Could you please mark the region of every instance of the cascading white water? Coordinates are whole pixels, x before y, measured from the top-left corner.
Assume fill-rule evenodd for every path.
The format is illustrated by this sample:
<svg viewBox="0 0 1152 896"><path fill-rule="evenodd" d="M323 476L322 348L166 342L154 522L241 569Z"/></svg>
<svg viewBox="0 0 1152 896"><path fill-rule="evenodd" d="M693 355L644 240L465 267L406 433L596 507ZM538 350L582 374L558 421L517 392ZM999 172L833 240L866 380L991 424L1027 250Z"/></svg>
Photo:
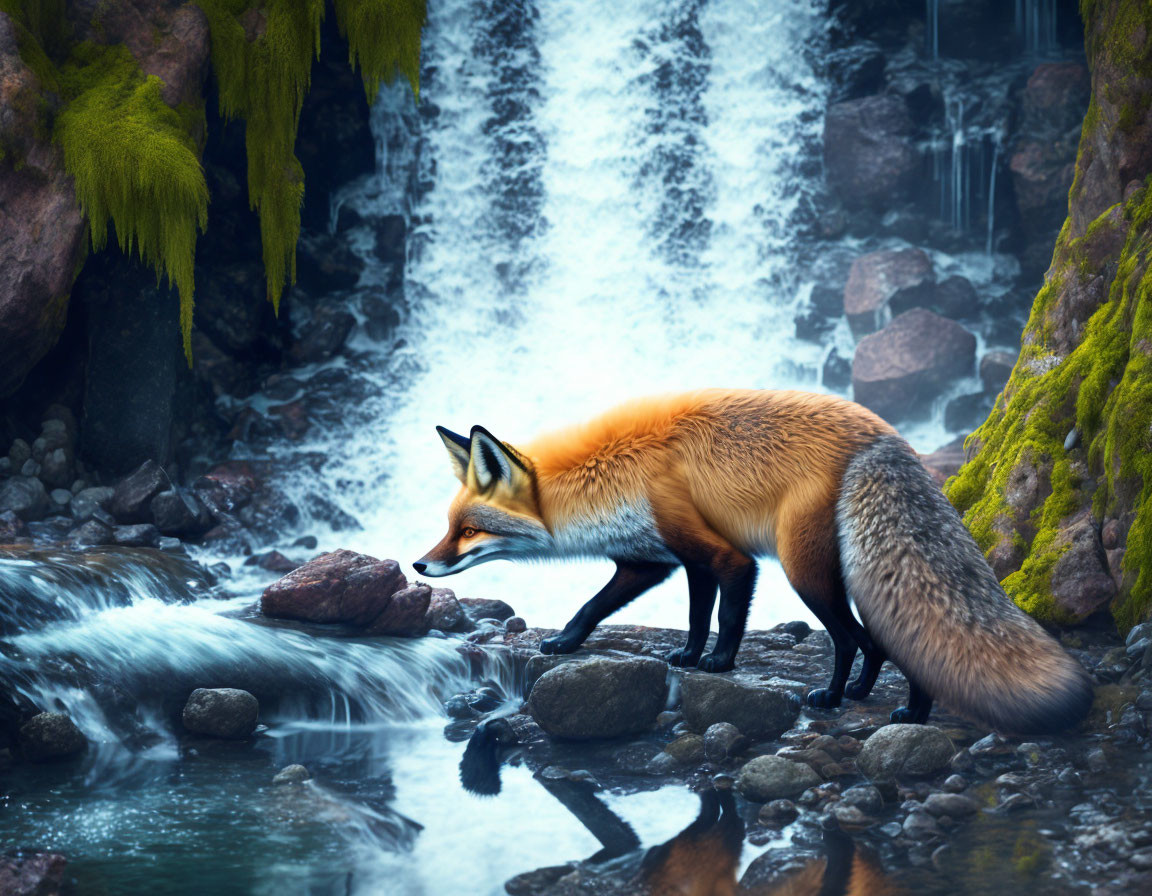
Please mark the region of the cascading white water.
<svg viewBox="0 0 1152 896"><path fill-rule="evenodd" d="M824 348L793 339L793 317L811 289L797 263L798 215L817 184L825 87L808 59L822 41L824 6L814 0L784 5L644 2L624 5L600 0L584 3L517 4L514 29L503 5L434 4L426 35L423 98L436 113L424 115L418 142L420 194L409 211L394 191L363 183L341 199L381 214L411 212L406 288L411 306L396 344L382 353L365 339L355 347L378 352L377 398L350 412L346 431L327 434L313 446L329 458L322 474L336 500L363 525L363 533L340 533L340 544L411 563L439 539L455 484L433 425L465 431L478 422L511 443L593 415L629 397L706 386L818 388ZM535 624L561 625L611 574L607 563L542 570L490 564L448 583L462 593L507 598ZM619 614L622 621L684 625L685 585L675 580ZM752 622L763 625L804 615L778 568L766 563ZM397 125L396 96L389 96L373 116L378 138ZM395 154L380 167L396 171Z"/></svg>

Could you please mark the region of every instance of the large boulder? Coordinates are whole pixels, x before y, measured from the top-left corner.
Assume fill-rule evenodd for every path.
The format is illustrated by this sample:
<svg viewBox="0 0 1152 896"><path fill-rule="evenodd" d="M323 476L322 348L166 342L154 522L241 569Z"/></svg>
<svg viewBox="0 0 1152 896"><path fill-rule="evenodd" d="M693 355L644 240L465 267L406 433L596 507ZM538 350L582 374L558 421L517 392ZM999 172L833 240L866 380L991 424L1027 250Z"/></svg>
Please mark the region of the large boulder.
<svg viewBox="0 0 1152 896"><path fill-rule="evenodd" d="M0 513L11 512L24 521L36 521L44 518L50 507L47 491L41 481L34 477L18 475L14 476L0 484Z"/></svg>
<svg viewBox="0 0 1152 896"><path fill-rule="evenodd" d="M31 761L47 761L71 757L84 750L87 745L87 741L83 734L70 718L65 714L57 712L44 712L32 717L20 727L20 741L25 757Z"/></svg>
<svg viewBox="0 0 1152 896"><path fill-rule="evenodd" d="M733 724L742 734L755 739L774 738L791 727L798 715L800 707L787 693L769 688L751 685L715 675L703 673L690 673L683 676L681 681L682 707L685 719L693 730L703 733L716 723L725 722Z"/></svg>
<svg viewBox="0 0 1152 896"><path fill-rule="evenodd" d="M956 379L972 375L975 363L976 337L961 325L924 309L917 308L898 316L884 329L860 340L853 361L852 375L854 399L888 420L904 420L924 413L947 386Z"/></svg>
<svg viewBox="0 0 1152 896"><path fill-rule="evenodd" d="M1066 548L1058 557L1051 571L1051 594L1060 615L1065 621L1082 621L1096 612L1107 608L1117 593L1116 582L1109 570L1108 559L1101 541L1100 528L1089 509L1084 509L1071 520L1063 522L1056 540L1056 550Z"/></svg>
<svg viewBox="0 0 1152 896"><path fill-rule="evenodd" d="M224 739L244 739L251 736L256 728L259 712L259 705L256 697L247 691L233 688L221 688L213 689L197 688L190 696L183 710L182 721L185 729L191 733Z"/></svg>
<svg viewBox="0 0 1152 896"><path fill-rule="evenodd" d="M901 310L924 303L935 282L932 263L926 253L916 247L896 250L883 250L862 255L853 261L845 287L843 301L844 312L853 333L859 337L880 329L890 320L893 308L899 304Z"/></svg>
<svg viewBox="0 0 1152 896"><path fill-rule="evenodd" d="M919 161L913 145L913 128L904 99L894 95L876 95L834 104L827 111L824 129L824 159L829 186L845 206L886 208L906 197L914 179Z"/></svg>
<svg viewBox="0 0 1152 896"><path fill-rule="evenodd" d="M736 785L741 794L750 801L766 803L778 799L789 799L797 796L809 788L822 784L822 778L808 765L776 756L760 756L749 761L739 772Z"/></svg>
<svg viewBox="0 0 1152 896"><path fill-rule="evenodd" d="M261 608L264 615L323 623L346 623L367 629L375 634L418 635L428 630L427 614L432 590L426 585L409 586L396 561L378 559L346 550L338 550L320 556L289 573L266 589L261 597Z"/></svg>
<svg viewBox="0 0 1152 896"><path fill-rule="evenodd" d="M858 769L871 781L887 781L899 778L932 775L947 768L957 749L942 731L930 725L890 724L879 729L866 740L856 760Z"/></svg>
<svg viewBox="0 0 1152 896"><path fill-rule="evenodd" d="M566 662L544 673L533 685L527 704L529 712L544 731L554 736L575 739L609 738L651 730L659 713L664 709L667 695L667 664L653 658L637 657L624 659L596 658L588 661Z"/></svg>

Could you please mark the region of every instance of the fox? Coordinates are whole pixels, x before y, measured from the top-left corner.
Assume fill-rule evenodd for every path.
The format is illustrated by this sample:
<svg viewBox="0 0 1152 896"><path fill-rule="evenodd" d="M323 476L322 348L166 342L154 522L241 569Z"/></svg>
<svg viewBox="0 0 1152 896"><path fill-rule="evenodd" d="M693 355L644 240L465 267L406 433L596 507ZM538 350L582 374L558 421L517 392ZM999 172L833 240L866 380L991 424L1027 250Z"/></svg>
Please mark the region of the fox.
<svg viewBox="0 0 1152 896"><path fill-rule="evenodd" d="M840 397L799 391L711 389L632 400L586 423L555 431L516 448L475 425L468 437L436 427L461 487L449 508L447 534L414 567L421 576L449 576L494 559L547 560L605 557L617 565L613 577L559 632L539 644L543 654L575 652L599 623L683 566L688 581L689 625L686 643L665 656L670 665L717 673L732 670L747 622L760 557L776 556L792 588L828 633L835 651L829 686L808 691L807 705L822 710L869 696L885 661L893 661L909 682L909 700L891 714L894 722L924 723L937 697L966 717L1007 734L1042 734L1073 726L1088 714L1094 693L1085 669L1008 597L959 515L897 430L865 407ZM704 653L718 593L718 635L711 652ZM858 650L864 656L857 679L847 682Z"/></svg>

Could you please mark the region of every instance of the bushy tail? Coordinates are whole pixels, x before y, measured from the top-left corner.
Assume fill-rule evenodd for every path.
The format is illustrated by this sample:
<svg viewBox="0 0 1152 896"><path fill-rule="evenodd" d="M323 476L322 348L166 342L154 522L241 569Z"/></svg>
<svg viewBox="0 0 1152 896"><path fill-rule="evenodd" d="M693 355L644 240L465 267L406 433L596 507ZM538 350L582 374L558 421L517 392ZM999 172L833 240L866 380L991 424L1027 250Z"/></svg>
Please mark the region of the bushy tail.
<svg viewBox="0 0 1152 896"><path fill-rule="evenodd" d="M1048 634L1008 598L962 520L902 438L883 435L849 462L836 511L845 583L871 636L906 674L930 694L961 713L1001 731L1022 734L1054 732L1079 723L1091 706L1093 691L1085 670Z"/></svg>

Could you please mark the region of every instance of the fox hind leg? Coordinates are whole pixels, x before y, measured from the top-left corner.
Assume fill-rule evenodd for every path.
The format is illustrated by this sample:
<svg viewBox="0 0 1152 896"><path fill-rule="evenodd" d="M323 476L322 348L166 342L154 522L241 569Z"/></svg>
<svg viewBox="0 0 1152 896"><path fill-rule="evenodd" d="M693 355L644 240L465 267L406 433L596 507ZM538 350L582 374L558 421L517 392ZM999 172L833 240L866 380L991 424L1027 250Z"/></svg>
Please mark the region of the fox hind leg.
<svg viewBox="0 0 1152 896"><path fill-rule="evenodd" d="M689 634L685 646L670 652L664 657L671 666L688 667L697 665L703 652L708 637L712 614L716 599L717 581L708 569L694 564L687 564L685 568L688 580L690 605L689 616Z"/></svg>
<svg viewBox="0 0 1152 896"><path fill-rule="evenodd" d="M913 680L909 679L910 694L907 706L898 708L890 716L892 723L903 723L922 724L926 722L931 711L933 700L932 696L928 694Z"/></svg>
<svg viewBox="0 0 1152 896"><path fill-rule="evenodd" d="M732 669L744 633L755 584L757 569L755 562L750 558L733 550L731 555L721 557L713 567L720 584L720 606L718 616L718 637L712 652L702 657L697 665L700 670L710 672L723 672Z"/></svg>
<svg viewBox="0 0 1152 896"><path fill-rule="evenodd" d="M627 562L619 561L613 579L582 607L559 634L543 639L540 646L541 652L547 654L565 654L576 651L601 621L640 595L668 577L675 567L671 564L646 562Z"/></svg>
<svg viewBox="0 0 1152 896"><path fill-rule="evenodd" d="M875 684L887 656L881 647L875 644L867 631L853 615L846 599L837 614L860 648L863 656L863 662L859 677L845 687L844 695L854 700L862 700L869 695Z"/></svg>

